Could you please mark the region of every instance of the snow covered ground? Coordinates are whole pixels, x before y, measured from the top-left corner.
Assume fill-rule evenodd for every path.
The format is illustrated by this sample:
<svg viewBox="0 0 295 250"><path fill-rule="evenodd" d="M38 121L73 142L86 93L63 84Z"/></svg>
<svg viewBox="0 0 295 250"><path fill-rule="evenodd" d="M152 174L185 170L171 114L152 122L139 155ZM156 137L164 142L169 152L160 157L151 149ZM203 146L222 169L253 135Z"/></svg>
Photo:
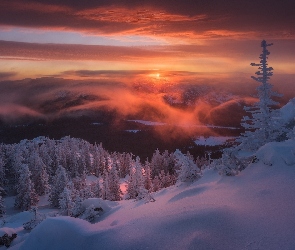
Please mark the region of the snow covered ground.
<svg viewBox="0 0 295 250"><path fill-rule="evenodd" d="M127 132L132 133L136 133L140 131L141 130L124 130Z"/></svg>
<svg viewBox="0 0 295 250"><path fill-rule="evenodd" d="M195 144L200 145L209 146L213 146L222 145L229 141L233 140L237 137L233 137L215 136L211 136L207 137L201 136L197 138L196 137Z"/></svg>
<svg viewBox="0 0 295 250"><path fill-rule="evenodd" d="M142 124L148 126L162 126L167 124L165 123L153 121L137 120L127 120L130 122L134 122Z"/></svg>
<svg viewBox="0 0 295 250"><path fill-rule="evenodd" d="M202 125L198 124L188 123L178 123L174 124L159 122L155 121L137 120L128 120L126 121L133 122L134 122L142 124L148 126L156 126L171 125L175 125L177 126L191 128L191 127L208 128L218 128L231 129L233 130L238 129L240 128L233 127L219 126L207 124Z"/></svg>
<svg viewBox="0 0 295 250"><path fill-rule="evenodd" d="M83 220L69 217L53 217L45 220L29 233L22 230L22 223L29 220L30 213L8 214L6 219L5 230L12 230L17 232L18 236L14 241L10 249L15 250L87 250L108 249L112 250L121 249L131 250L150 249L197 249L244 250L265 249L269 250L288 249L295 249L295 211L295 140L291 140L284 142L271 143L262 147L256 154L258 161L250 165L236 177L220 176L215 169L206 169L201 179L191 184L179 184L159 191L153 194L156 201L148 203L141 201L125 200L118 202L106 202L109 209L93 224ZM44 203L39 212L50 212L48 208ZM11 200L5 202L10 205Z"/></svg>

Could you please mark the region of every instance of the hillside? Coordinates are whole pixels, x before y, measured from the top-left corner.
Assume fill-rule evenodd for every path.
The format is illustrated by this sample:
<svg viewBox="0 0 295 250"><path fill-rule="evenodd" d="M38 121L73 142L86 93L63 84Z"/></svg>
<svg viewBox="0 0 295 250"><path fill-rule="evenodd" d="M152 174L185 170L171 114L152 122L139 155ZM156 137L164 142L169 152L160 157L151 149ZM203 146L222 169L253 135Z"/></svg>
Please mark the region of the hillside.
<svg viewBox="0 0 295 250"><path fill-rule="evenodd" d="M295 140L289 140L284 142L270 143L260 148L256 155L258 161L249 165L246 169L237 176L233 177L220 176L214 168L205 170L201 179L190 185L180 184L161 190L154 194L155 202L144 203L143 201L125 200L117 202L105 202L111 208L98 218L97 223L91 224L83 220L67 217L59 217L46 219L29 234L25 234L17 238L10 249L17 250L44 250L49 249L62 250L69 249L73 250L78 249L92 250L97 249L252 249L295 249L295 240L294 236L295 224L294 210L295 204ZM14 215L5 226L15 225L21 215ZM14 230L22 232L20 227Z"/></svg>

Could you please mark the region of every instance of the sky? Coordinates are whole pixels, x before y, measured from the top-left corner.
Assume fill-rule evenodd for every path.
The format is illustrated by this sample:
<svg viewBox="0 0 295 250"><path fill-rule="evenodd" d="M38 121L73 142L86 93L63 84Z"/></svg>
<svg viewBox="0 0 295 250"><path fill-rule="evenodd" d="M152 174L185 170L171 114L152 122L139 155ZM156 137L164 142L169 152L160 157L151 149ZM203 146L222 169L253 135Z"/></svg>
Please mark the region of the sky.
<svg viewBox="0 0 295 250"><path fill-rule="evenodd" d="M272 64L278 73L293 74L295 67L294 59L295 49L295 4L293 0L273 1L249 1L243 0L231 1L209 0L189 0L185 1L175 0L158 1L102 0L79 1L75 0L29 0L25 1L17 0L0 2L0 79L21 79L26 77L57 76L68 78L91 77L100 77L99 71L103 70L114 71L125 71L148 70L155 71L156 76L161 76L161 71L180 71L214 73L233 73L240 72L249 73L254 72L248 64L258 57L260 50L260 41L264 39L275 44L272 50ZM81 76L81 69L86 73Z"/></svg>
<svg viewBox="0 0 295 250"><path fill-rule="evenodd" d="M274 68L273 85L280 86L286 94L294 88L295 56L295 2L291 0L274 1L220 0L102 0L90 0L86 1L76 0L5 0L0 2L0 81L48 77L78 80L92 80L117 83L132 84L142 83L155 85L188 84L216 84L234 86L250 85L253 81L250 77L257 70L250 66L250 62L259 62L260 44L263 39L275 44L270 48L269 64ZM2 87L4 94L6 87Z"/></svg>

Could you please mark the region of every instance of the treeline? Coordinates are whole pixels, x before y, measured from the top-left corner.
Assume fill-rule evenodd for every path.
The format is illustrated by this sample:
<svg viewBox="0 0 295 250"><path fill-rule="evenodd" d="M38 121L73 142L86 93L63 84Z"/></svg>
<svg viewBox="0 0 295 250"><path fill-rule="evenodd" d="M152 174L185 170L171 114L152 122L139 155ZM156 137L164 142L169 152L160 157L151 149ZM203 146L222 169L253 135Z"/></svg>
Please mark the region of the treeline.
<svg viewBox="0 0 295 250"><path fill-rule="evenodd" d="M148 159L144 162L130 153L107 152L101 144L91 144L84 140L67 136L59 140L54 140L44 137L39 137L32 140L24 140L17 144L0 144L0 185L2 194L16 195L15 207L26 211L37 204L40 196L48 194L51 206L60 208L66 215L79 216L79 207L82 201L88 198L98 197L106 200L135 199L152 199L150 193L175 184L177 180L184 181L192 181L199 178L201 174L201 168L209 162L204 158L194 160L193 156L188 153L184 154L177 150L171 154L167 150L161 153L159 149L155 151L150 161ZM124 197L120 188L122 177L127 181L126 192ZM86 184L86 177L91 175L96 176L96 181Z"/></svg>

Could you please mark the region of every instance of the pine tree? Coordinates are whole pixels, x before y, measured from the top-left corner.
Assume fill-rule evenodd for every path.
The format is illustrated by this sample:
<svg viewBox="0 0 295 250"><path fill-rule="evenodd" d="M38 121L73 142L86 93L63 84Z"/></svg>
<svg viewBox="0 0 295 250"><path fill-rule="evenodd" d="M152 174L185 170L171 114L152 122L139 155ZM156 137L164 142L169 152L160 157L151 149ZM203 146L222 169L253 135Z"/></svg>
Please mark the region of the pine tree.
<svg viewBox="0 0 295 250"><path fill-rule="evenodd" d="M109 196L109 200L113 201L117 201L121 200L121 195L122 193L120 187L118 172L117 173L116 165L113 163L110 170L108 177L109 179L108 184L109 182L109 192L110 192Z"/></svg>
<svg viewBox="0 0 295 250"><path fill-rule="evenodd" d="M190 155L186 155L182 154L180 150L177 149L174 154L176 159L177 165L178 165L180 169L178 172L178 180L182 182L192 182L200 178L201 176L201 172L200 170Z"/></svg>
<svg viewBox="0 0 295 250"><path fill-rule="evenodd" d="M31 171L32 175L31 178L34 185L34 187L38 195L41 196L49 192L49 175L47 174L46 167L41 158L37 152L33 152L30 157L29 160L29 167Z"/></svg>
<svg viewBox="0 0 295 250"><path fill-rule="evenodd" d="M125 153L124 151L124 153L119 155L118 157L120 162L120 167L119 172L120 170L119 174L121 178L125 178L128 174L128 172L132 163L132 157L133 155L129 153Z"/></svg>
<svg viewBox="0 0 295 250"><path fill-rule="evenodd" d="M54 171L53 163L53 159L52 159L50 151L52 149L48 147L47 144L42 144L40 147L40 156L42 160L46 167L46 171L49 175L53 175ZM44 142L46 143L49 139L48 139Z"/></svg>
<svg viewBox="0 0 295 250"><path fill-rule="evenodd" d="M17 188L17 195L15 199L15 207L26 211L30 209L31 209L31 207L36 205L39 199L37 193L36 193L32 182L30 178L31 177L31 173L27 165L23 164L19 172L19 178Z"/></svg>
<svg viewBox="0 0 295 250"><path fill-rule="evenodd" d="M161 189L162 188L161 183L161 182L158 176L154 176L156 177L153 179L153 191L155 192Z"/></svg>
<svg viewBox="0 0 295 250"><path fill-rule="evenodd" d="M0 152L0 187L4 187L7 182L5 174L5 162L4 157L1 153L3 152Z"/></svg>
<svg viewBox="0 0 295 250"><path fill-rule="evenodd" d="M260 86L257 88L259 101L252 107L245 107L245 110L251 114L251 117L247 116L244 117L241 125L247 130L239 137L237 141L241 143L239 147L246 150L255 151L261 146L269 142L274 141L284 132L281 121L279 118L278 110L273 110L272 106L279 104L272 99L274 97L280 97L281 95L273 91L272 88L273 86L268 82L270 78L273 74L273 68L268 66L267 58L270 53L267 48L272 45L263 40L261 43L262 50L262 54L260 54L260 63L251 63L251 66L258 66L259 71L255 73L258 76L251 76L254 80L260 83Z"/></svg>
<svg viewBox="0 0 295 250"><path fill-rule="evenodd" d="M153 177L158 176L162 168L163 164L163 158L158 149L157 148L153 155L151 161L150 165L152 176Z"/></svg>
<svg viewBox="0 0 295 250"><path fill-rule="evenodd" d="M147 191L144 187L144 178L142 168L139 157L136 157L136 160L134 164L135 165L130 168L130 173L129 180L127 186L127 197L130 199L142 199L147 192Z"/></svg>
<svg viewBox="0 0 295 250"><path fill-rule="evenodd" d="M222 156L220 160L220 164L219 164L215 167L219 170L219 174L229 176L234 176L238 174L238 173L246 168L247 163L243 162L246 160L244 159L239 159L237 156L237 149L235 148L226 148L228 149L224 149L223 152Z"/></svg>
<svg viewBox="0 0 295 250"><path fill-rule="evenodd" d="M83 200L81 197L78 196L74 198L73 202L73 206L71 212L71 213L73 217L76 217L80 216L83 212L83 208L82 204Z"/></svg>
<svg viewBox="0 0 295 250"><path fill-rule="evenodd" d="M85 187L84 188L80 190L79 194L80 194L79 196L84 200L90 198L94 198L94 193L93 193L90 185L85 185Z"/></svg>
<svg viewBox="0 0 295 250"><path fill-rule="evenodd" d="M5 214L6 209L5 211L5 209L3 197L0 195L0 218L2 218Z"/></svg>
<svg viewBox="0 0 295 250"><path fill-rule="evenodd" d="M93 193L94 197L99 198L101 197L102 190L101 189L100 181L98 178L96 181L91 183L90 185L92 193Z"/></svg>
<svg viewBox="0 0 295 250"><path fill-rule="evenodd" d="M105 168L103 175L102 191L102 199L107 200L111 199L110 198L110 194L109 179L107 170Z"/></svg>
<svg viewBox="0 0 295 250"><path fill-rule="evenodd" d="M50 204L54 207L58 207L59 205L59 197L61 193L62 193L68 182L68 179L66 171L62 166L59 166L56 171L53 184L52 183L51 191L49 196L49 200Z"/></svg>
<svg viewBox="0 0 295 250"><path fill-rule="evenodd" d="M60 195L59 198L59 207L64 215L71 216L72 216L72 212L74 207L74 203L72 197L72 190L69 188L67 187L66 186Z"/></svg>
<svg viewBox="0 0 295 250"><path fill-rule="evenodd" d="M145 162L144 171L144 185L145 189L149 191L150 193L153 189L153 185L151 175L150 163L147 161Z"/></svg>

